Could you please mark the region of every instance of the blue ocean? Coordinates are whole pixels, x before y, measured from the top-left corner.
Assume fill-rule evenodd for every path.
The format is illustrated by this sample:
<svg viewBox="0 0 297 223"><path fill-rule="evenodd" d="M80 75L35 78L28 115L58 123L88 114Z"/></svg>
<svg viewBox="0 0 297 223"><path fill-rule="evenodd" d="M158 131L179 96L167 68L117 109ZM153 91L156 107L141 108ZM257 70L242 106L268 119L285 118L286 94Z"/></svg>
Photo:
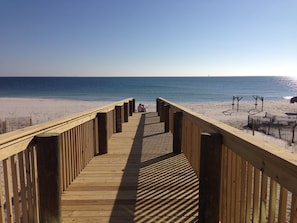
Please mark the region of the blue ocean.
<svg viewBox="0 0 297 223"><path fill-rule="evenodd" d="M121 100L128 97L132 97L139 101L145 101L149 102L154 101L158 96L176 102L192 102L215 101L231 101L233 96L242 96L244 100L253 100L253 95L264 97L265 100L280 99L293 96L297 96L297 80L291 77L261 76L254 77L251 76L247 77L0 77L0 97L30 97L55 98L96 101L114 101Z"/></svg>

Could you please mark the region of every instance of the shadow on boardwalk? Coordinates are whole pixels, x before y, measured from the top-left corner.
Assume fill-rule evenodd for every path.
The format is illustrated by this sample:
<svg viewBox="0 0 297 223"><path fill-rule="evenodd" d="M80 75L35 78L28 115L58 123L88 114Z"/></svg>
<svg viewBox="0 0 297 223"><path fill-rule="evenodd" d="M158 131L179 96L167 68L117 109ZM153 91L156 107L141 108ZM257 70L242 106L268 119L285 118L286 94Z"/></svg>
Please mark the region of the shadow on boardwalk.
<svg viewBox="0 0 297 223"><path fill-rule="evenodd" d="M136 134L135 138L122 179L121 183L110 219L110 223L129 222L197 222L198 216L198 187L199 183L197 178L183 154L176 155L172 153L172 133L164 133L164 123L160 123L157 113L144 113L141 118Z"/></svg>

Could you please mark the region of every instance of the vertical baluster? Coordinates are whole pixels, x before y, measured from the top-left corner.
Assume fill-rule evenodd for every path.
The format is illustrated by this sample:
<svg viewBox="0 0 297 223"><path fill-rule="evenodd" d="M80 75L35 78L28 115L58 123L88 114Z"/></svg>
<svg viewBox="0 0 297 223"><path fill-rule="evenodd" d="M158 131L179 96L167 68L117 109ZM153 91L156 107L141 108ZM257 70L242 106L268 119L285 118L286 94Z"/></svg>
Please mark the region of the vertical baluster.
<svg viewBox="0 0 297 223"><path fill-rule="evenodd" d="M20 180L21 197L22 203L22 217L23 223L28 223L28 218L27 201L27 197L25 177L24 169L25 171L24 164L24 152L20 152L18 155L19 168Z"/></svg>
<svg viewBox="0 0 297 223"><path fill-rule="evenodd" d="M86 129L87 123L85 123L81 125L80 130L79 136L81 143L80 142L81 146L79 153L79 174L82 169L83 169L85 164L84 153L87 147L87 139L86 135L87 127Z"/></svg>
<svg viewBox="0 0 297 223"><path fill-rule="evenodd" d="M13 207L12 200L13 194L11 190L11 180L10 178L11 174L8 167L9 166L8 163L9 162L8 159L4 159L6 160L3 160L3 164L4 182L5 188L6 202L7 218L7 222L9 223L13 223L14 221L13 216L12 205Z"/></svg>
<svg viewBox="0 0 297 223"><path fill-rule="evenodd" d="M61 187L62 192L66 190L67 186L66 185L66 159L65 161L66 157L66 149L65 136L65 132L61 134L61 181L62 189Z"/></svg>
<svg viewBox="0 0 297 223"><path fill-rule="evenodd" d="M260 191L260 170L254 168L254 181L253 202L253 222L258 223L259 221L259 211Z"/></svg>
<svg viewBox="0 0 297 223"><path fill-rule="evenodd" d="M232 156L231 154L232 159L231 164L231 194L230 192L231 200L231 219L230 223L235 223L235 217L236 213L235 209L236 199L236 181L237 183L236 174L236 154L233 152L231 152Z"/></svg>
<svg viewBox="0 0 297 223"><path fill-rule="evenodd" d="M12 176L12 180L13 198L13 202L15 218L15 222L18 223L19 223L21 219L20 212L19 196L18 187L18 176L17 165L16 156L14 155L10 157L11 170Z"/></svg>
<svg viewBox="0 0 297 223"><path fill-rule="evenodd" d="M240 222L240 214L241 206L242 206L244 202L241 201L241 190L242 184L245 184L245 179L241 179L241 171L245 171L246 170L241 170L241 161L240 157L236 155L235 158L235 175L236 179L235 188L234 194L235 192L235 222Z"/></svg>
<svg viewBox="0 0 297 223"><path fill-rule="evenodd" d="M75 172L74 154L74 149L76 144L76 140L74 131L76 130L72 129L70 131L70 140L69 138L70 142L70 175L71 173L70 184L73 181Z"/></svg>
<svg viewBox="0 0 297 223"><path fill-rule="evenodd" d="M227 196L227 203L226 207L227 211L227 218L226 222L229 223L231 222L231 213L232 215L231 208L231 203L232 183L232 152L229 148L227 151L228 155L227 156Z"/></svg>
<svg viewBox="0 0 297 223"><path fill-rule="evenodd" d="M266 216L267 210L266 206L267 204L267 192L268 178L266 174L262 173L261 188L260 206L260 222L266 222L266 220L267 214Z"/></svg>
<svg viewBox="0 0 297 223"><path fill-rule="evenodd" d="M71 137L71 141L73 141L72 144L71 149L72 165L72 174L71 181L72 183L75 178L77 170L77 165L76 154L77 156L76 151L78 147L78 142L77 135L76 131L77 133L77 127L73 127L75 128L71 129L71 133L72 133Z"/></svg>
<svg viewBox="0 0 297 223"><path fill-rule="evenodd" d="M2 186L2 175L0 175L1 182L0 185L0 222L5 222L5 219L4 206L3 193L4 195L3 191L4 193L3 189L4 189ZM3 163L4 162L0 161L1 162L1 166L3 167Z"/></svg>
<svg viewBox="0 0 297 223"><path fill-rule="evenodd" d="M65 135L65 165L66 171L65 169L66 179L66 189L70 184L70 145L69 140L70 136L69 138L70 131L69 130L64 133Z"/></svg>
<svg viewBox="0 0 297 223"><path fill-rule="evenodd" d="M36 146L32 147L31 153L32 171L32 180L33 192L34 216L34 222L39 222L39 199L38 180L37 159Z"/></svg>
<svg viewBox="0 0 297 223"><path fill-rule="evenodd" d="M247 200L246 194L247 182L246 184L247 178L247 163L246 161L242 159L241 162L241 195L240 194L242 202L240 212L240 221L238 222L245 222L246 217L246 198Z"/></svg>
<svg viewBox="0 0 297 223"><path fill-rule="evenodd" d="M280 195L279 210L278 219L278 223L284 223L286 222L287 202L288 193L287 189L282 186L281 185L280 191Z"/></svg>
<svg viewBox="0 0 297 223"><path fill-rule="evenodd" d="M276 206L277 187L277 183L274 180L270 179L270 189L269 204L268 221L269 223L273 223L275 222Z"/></svg>
<svg viewBox="0 0 297 223"><path fill-rule="evenodd" d="M34 213L33 209L32 198L33 200L32 189L32 184L31 175L32 171L31 168L30 153L31 147L26 150L25 151L25 155L26 175L27 188L28 198L28 204L29 222L34 222L33 213Z"/></svg>
<svg viewBox="0 0 297 223"><path fill-rule="evenodd" d="M291 210L291 212L290 223L297 223L297 196L296 194L292 194Z"/></svg>
<svg viewBox="0 0 297 223"><path fill-rule="evenodd" d="M247 182L246 199L246 218L245 222L247 223L251 222L251 209L252 191L253 173L253 168L251 164L249 163L248 162L247 171Z"/></svg>
<svg viewBox="0 0 297 223"><path fill-rule="evenodd" d="M76 170L75 173L74 180L77 177L80 172L81 158L82 142L83 141L81 131L82 133L82 128L83 124L78 126L74 129L76 129L75 133L77 141L76 143L76 147L74 151L75 159L75 165L76 163L75 170Z"/></svg>

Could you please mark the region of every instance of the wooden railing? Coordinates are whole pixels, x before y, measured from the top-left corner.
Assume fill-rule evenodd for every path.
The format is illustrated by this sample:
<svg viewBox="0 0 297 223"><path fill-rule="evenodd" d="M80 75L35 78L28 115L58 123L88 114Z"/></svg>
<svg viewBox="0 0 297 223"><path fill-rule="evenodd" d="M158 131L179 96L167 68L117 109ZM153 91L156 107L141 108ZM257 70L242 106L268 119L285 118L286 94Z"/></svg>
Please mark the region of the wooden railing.
<svg viewBox="0 0 297 223"><path fill-rule="evenodd" d="M60 203L61 199L61 194L71 183L76 178L80 172L95 155L107 153L108 149L108 141L112 134L121 131L122 122L128 122L128 118L135 110L135 99L129 98L98 109L94 109L57 120L37 125L0 135L0 164L2 165L0 175L0 222L21 222L25 223L38 222L59 222L61 217Z"/></svg>
<svg viewBox="0 0 297 223"><path fill-rule="evenodd" d="M157 98L157 108L161 121L165 121L165 130L173 132L174 140L174 151L178 153L182 151L188 159L200 180L199 189L199 222L220 222L224 223L265 222L297 222L297 154L291 152L283 148L265 142L257 138L242 131L192 111L162 98Z"/></svg>

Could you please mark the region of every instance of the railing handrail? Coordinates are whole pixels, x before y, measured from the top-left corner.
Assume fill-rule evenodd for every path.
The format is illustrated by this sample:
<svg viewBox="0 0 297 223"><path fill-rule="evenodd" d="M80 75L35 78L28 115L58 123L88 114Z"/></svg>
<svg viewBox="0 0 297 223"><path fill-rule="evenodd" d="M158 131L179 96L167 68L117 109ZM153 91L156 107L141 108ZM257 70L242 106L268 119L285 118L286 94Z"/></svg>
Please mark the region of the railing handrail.
<svg viewBox="0 0 297 223"><path fill-rule="evenodd" d="M100 107L92 109L51 121L32 126L4 134L0 135L0 162L3 166L3 171L0 172L0 177L4 180L0 184L0 222L4 222L6 218L10 222L19 222L22 217L25 222L60 222L61 214L60 204L61 198L61 192L66 190L72 182L86 166L94 156L107 153L108 151L108 141L113 134L119 132L124 122L128 122L128 117L132 115L135 110L135 101L132 97ZM23 202L12 202L12 200L21 201ZM54 177L50 181L49 177ZM6 205L2 205L5 201Z"/></svg>
<svg viewBox="0 0 297 223"><path fill-rule="evenodd" d="M158 99L169 105L176 110L183 111L183 115L190 119L192 123L197 124L203 131L222 134L223 144L257 168L282 185L295 194L297 194L297 154L294 154L282 147L267 142L238 129L206 116L195 112L189 109L167 100L160 97Z"/></svg>
<svg viewBox="0 0 297 223"><path fill-rule="evenodd" d="M6 133L0 135L0 160L3 160L27 148L23 145L28 145L33 139L36 135L50 131L52 132L55 131L60 132L59 128L69 125L70 127L72 122L73 123L84 119L84 123L89 120L94 119L97 113L105 111L112 110L115 105L122 104L132 99L133 98L128 98L123 100L112 103L99 108L95 108L75 114L71 114L71 115L54 120L43 123L38 124L21 129ZM13 145L14 149L12 150L8 149ZM19 144L19 146L16 145Z"/></svg>
<svg viewBox="0 0 297 223"><path fill-rule="evenodd" d="M297 154L276 145L267 142L240 130L200 114L176 104L162 98L157 98L157 110L160 116L160 120L165 122L165 131L171 130L173 134L173 138L177 139L175 144L177 153L182 150L199 179L199 222L264 222L296 222L297 192Z"/></svg>

